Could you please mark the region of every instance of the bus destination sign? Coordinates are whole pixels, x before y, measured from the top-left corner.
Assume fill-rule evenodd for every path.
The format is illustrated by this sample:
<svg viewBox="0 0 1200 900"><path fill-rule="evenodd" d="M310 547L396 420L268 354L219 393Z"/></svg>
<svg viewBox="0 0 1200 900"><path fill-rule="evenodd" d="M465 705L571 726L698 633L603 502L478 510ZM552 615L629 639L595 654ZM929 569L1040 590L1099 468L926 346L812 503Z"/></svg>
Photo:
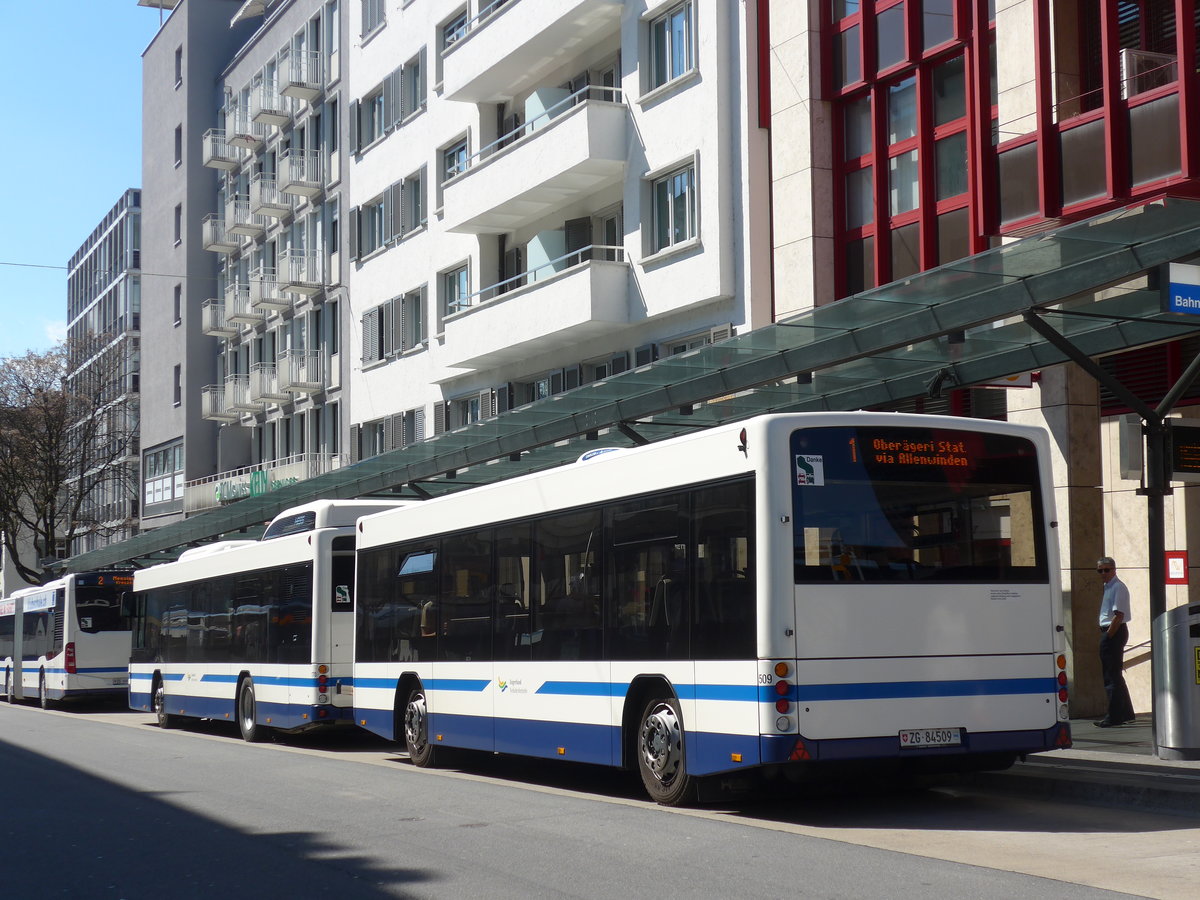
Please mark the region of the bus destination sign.
<svg viewBox="0 0 1200 900"><path fill-rule="evenodd" d="M1171 480L1188 481L1200 481L1200 427L1172 425L1170 432L1171 440Z"/></svg>
<svg viewBox="0 0 1200 900"><path fill-rule="evenodd" d="M961 440L938 440L932 439L916 441L905 438L892 440L876 437L871 440L870 449L874 463L884 465L926 466L933 467L966 467L971 464L965 442Z"/></svg>

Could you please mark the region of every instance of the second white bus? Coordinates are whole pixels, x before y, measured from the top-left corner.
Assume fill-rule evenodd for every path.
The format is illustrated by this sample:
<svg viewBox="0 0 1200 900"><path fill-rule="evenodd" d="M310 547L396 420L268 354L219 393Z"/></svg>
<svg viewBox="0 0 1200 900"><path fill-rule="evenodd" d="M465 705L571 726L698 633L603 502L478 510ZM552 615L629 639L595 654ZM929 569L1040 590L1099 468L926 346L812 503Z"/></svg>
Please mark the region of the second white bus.
<svg viewBox="0 0 1200 900"><path fill-rule="evenodd" d="M359 522L354 705L358 724L389 739L404 740L416 765L434 765L445 746L636 768L650 796L666 805L690 800L702 778L756 771L796 775L828 762L890 764L917 771L1004 767L1020 754L1070 746L1064 649L1047 437L1042 430L999 422L886 413L768 415L368 517Z"/></svg>

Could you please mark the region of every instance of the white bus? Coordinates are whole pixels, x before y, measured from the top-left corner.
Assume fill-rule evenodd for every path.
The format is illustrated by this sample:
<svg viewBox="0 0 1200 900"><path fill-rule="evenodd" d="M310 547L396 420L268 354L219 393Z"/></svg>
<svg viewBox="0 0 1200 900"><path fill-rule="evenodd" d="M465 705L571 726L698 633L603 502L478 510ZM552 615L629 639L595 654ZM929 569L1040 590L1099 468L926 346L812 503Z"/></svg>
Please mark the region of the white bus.
<svg viewBox="0 0 1200 900"><path fill-rule="evenodd" d="M886 413L820 413L764 416L382 513L359 522L354 704L358 724L386 738L405 741L415 765L434 765L442 748L453 747L637 768L650 796L664 805L687 801L706 776L819 774L821 764L892 761L902 771L1003 768L1020 754L1070 746L1064 648L1047 436L1039 429L989 421Z"/></svg>
<svg viewBox="0 0 1200 900"><path fill-rule="evenodd" d="M44 709L62 700L89 697L123 696L127 689L131 637L129 624L122 614L121 599L133 582L129 571L100 571L68 575L41 586L18 590L0 602L0 664L3 668L5 697L10 701L37 698Z"/></svg>
<svg viewBox="0 0 1200 900"><path fill-rule="evenodd" d="M349 680L351 676L353 627L354 524L360 516L398 505L393 501L316 501L277 515L259 541L228 541L187 551L177 560L136 572L131 607L134 641L130 666L130 708L155 712L160 727L171 727L186 717L236 721L246 741L264 741L273 730L293 732L324 724L350 721Z"/></svg>

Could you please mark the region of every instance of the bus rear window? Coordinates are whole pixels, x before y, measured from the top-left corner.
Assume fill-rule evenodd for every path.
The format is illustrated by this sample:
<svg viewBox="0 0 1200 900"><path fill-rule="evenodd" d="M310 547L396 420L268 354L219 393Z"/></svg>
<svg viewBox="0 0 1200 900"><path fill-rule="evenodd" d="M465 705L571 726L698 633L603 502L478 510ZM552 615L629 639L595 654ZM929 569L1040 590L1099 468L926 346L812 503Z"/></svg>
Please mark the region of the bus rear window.
<svg viewBox="0 0 1200 900"><path fill-rule="evenodd" d="M76 612L77 624L82 631L89 633L116 631L127 631L130 627L128 620L122 615L122 588L76 586Z"/></svg>
<svg viewBox="0 0 1200 900"><path fill-rule="evenodd" d="M795 579L797 583L849 581L1044 582L1048 577L1041 494L1035 445L1024 438L951 429L910 427L840 427L798 430L791 437L791 477L793 502Z"/></svg>

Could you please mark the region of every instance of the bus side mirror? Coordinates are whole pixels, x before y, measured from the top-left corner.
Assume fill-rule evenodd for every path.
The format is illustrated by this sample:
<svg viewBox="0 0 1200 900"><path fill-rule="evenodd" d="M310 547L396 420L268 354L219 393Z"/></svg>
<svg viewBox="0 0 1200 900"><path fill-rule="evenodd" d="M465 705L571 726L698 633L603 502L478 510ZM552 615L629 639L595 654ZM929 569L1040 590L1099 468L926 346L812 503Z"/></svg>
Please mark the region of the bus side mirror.
<svg viewBox="0 0 1200 900"><path fill-rule="evenodd" d="M137 616L138 612L138 595L133 592L124 592L121 596L121 613L124 618L131 619Z"/></svg>

